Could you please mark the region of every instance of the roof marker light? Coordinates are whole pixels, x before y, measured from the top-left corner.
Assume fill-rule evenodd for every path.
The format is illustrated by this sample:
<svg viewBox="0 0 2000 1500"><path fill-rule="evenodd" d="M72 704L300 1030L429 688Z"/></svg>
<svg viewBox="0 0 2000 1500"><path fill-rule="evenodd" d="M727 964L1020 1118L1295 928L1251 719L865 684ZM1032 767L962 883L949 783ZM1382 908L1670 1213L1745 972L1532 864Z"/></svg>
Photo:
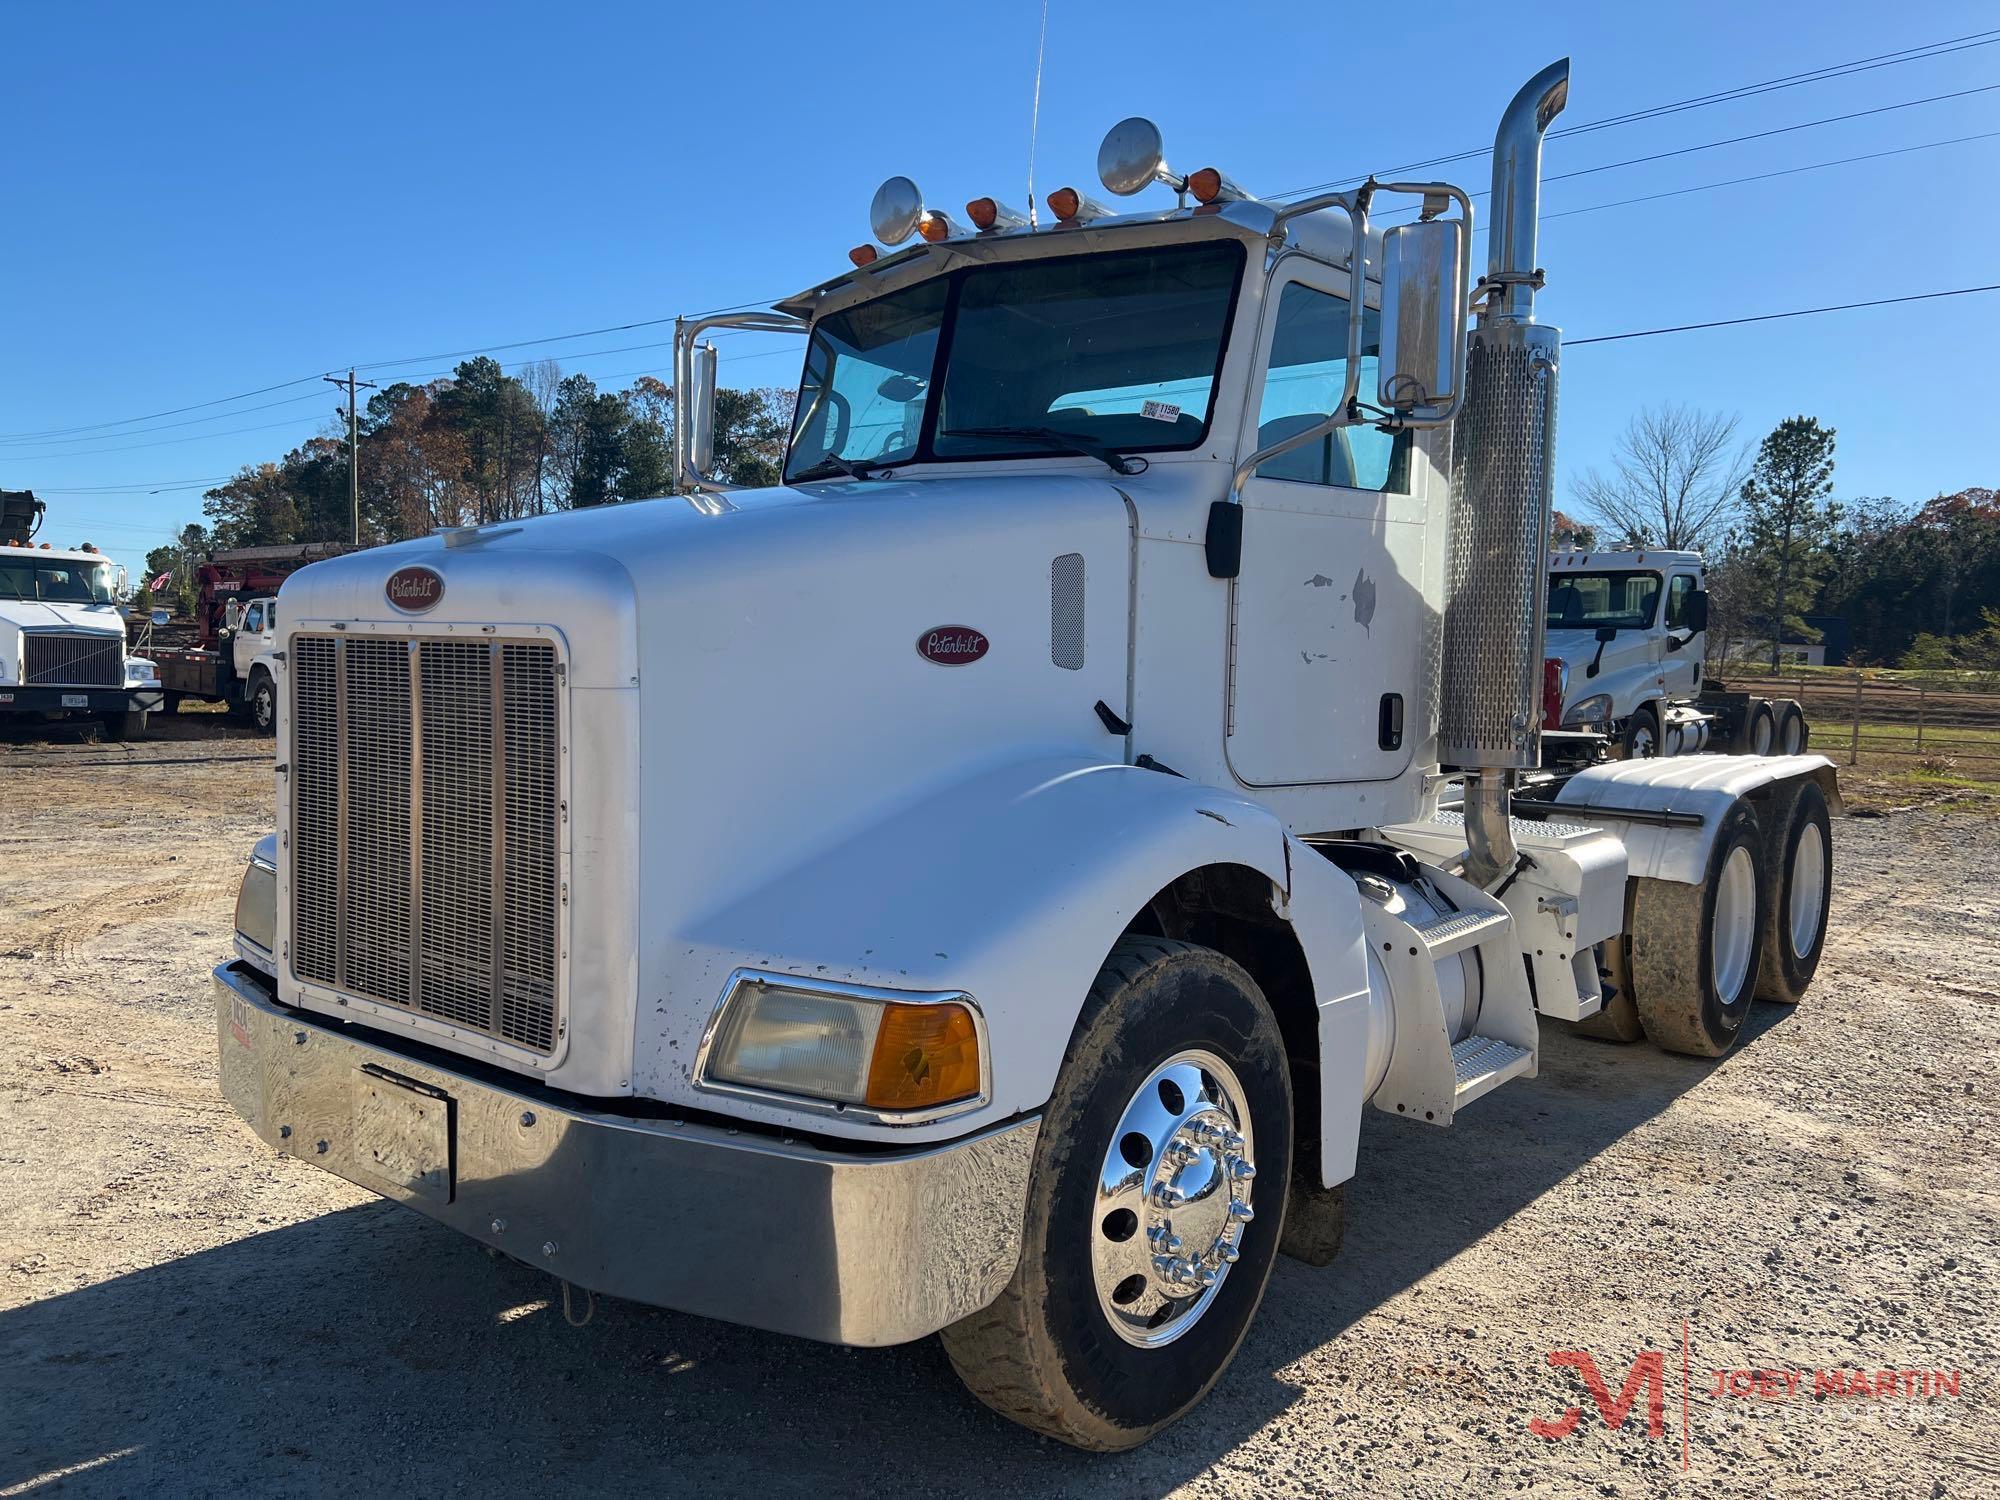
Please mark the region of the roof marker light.
<svg viewBox="0 0 2000 1500"><path fill-rule="evenodd" d="M1081 225L1109 215L1111 211L1106 206L1080 194L1073 188L1065 186L1050 193L1045 200L1052 213L1064 224Z"/></svg>
<svg viewBox="0 0 2000 1500"><path fill-rule="evenodd" d="M918 232L927 243L940 243L961 233L960 228L941 211L926 210L919 221Z"/></svg>
<svg viewBox="0 0 2000 1500"><path fill-rule="evenodd" d="M878 259L878 253L873 245L864 244L853 247L848 253L849 260L858 268L864 268Z"/></svg>
<svg viewBox="0 0 2000 1500"><path fill-rule="evenodd" d="M1251 196L1215 167L1205 167L1191 174L1187 180L1189 190L1201 203L1248 201Z"/></svg>
<svg viewBox="0 0 2000 1500"><path fill-rule="evenodd" d="M966 204L967 218L980 233L998 232L1028 227L1028 220L1025 215L989 195L972 200Z"/></svg>

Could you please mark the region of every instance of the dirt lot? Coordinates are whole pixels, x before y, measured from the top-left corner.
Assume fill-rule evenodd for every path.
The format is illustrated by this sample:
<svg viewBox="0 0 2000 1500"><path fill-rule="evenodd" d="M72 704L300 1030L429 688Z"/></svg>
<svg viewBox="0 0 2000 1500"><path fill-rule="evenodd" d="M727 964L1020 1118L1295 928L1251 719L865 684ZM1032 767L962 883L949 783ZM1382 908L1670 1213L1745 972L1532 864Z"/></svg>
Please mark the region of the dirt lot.
<svg viewBox="0 0 2000 1500"><path fill-rule="evenodd" d="M1483 1100L1450 1132L1374 1116L1367 1126L1346 1254L1325 1272L1281 1260L1258 1324L1225 1382L1194 1416L1136 1455L1093 1459L1023 1435L963 1396L936 1345L853 1353L611 1302L582 1331L566 1326L551 1281L258 1144L217 1099L207 969L227 948L239 863L270 819L271 773L260 742L207 736L128 749L31 741L0 752L0 1343L0 1495L349 1491L1042 1493L1872 1493L1943 1496L2000 1493L2000 1165L2000 826L1989 805L1960 803L1840 822L1835 936L1815 994L1796 1012L1759 1006L1748 1043L1719 1065L1580 1040L1548 1027L1541 1076ZM1550 1351L1591 1350L1614 1398L1636 1358L1660 1353L1662 1435L1649 1434L1644 1393L1617 1432ZM1959 1395L1812 1396L1819 1369L1954 1372ZM1807 1371L1796 1395L1715 1396L1716 1370ZM1577 1405L1575 1432L1552 1441L1527 1429ZM662 1253L701 1253L699 1206L691 1205L687 1241Z"/></svg>

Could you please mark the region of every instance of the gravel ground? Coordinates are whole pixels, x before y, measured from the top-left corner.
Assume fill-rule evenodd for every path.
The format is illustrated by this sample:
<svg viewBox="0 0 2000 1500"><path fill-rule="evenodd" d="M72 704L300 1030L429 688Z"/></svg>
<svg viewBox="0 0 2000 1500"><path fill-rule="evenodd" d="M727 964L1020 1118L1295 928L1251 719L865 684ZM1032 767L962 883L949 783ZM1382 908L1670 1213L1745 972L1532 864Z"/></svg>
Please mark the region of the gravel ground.
<svg viewBox="0 0 2000 1500"><path fill-rule="evenodd" d="M605 1491L996 1493L1821 1493L1832 1489L1918 1496L2000 1493L2000 1321L1994 1310L2000 1247L2000 980L2000 821L1963 805L1840 821L1834 936L1814 994L1797 1011L1758 1006L1746 1044L1717 1064L1546 1033L1541 1076L1484 1099L1450 1132L1375 1116L1366 1125L1346 1253L1324 1272L1281 1260L1257 1324L1225 1382L1193 1416L1136 1454L1091 1458L1023 1434L963 1395L933 1340L895 1351L844 1351L616 1302L574 1330L550 1280L257 1143L217 1098L207 968L227 951L234 886L250 842L269 824L270 771L255 740L110 749L42 742L0 752L0 1161L0 1497L48 1492ZM1659 1354L1663 1431L1650 1434L1644 1393L1616 1432L1552 1351L1590 1350L1614 1399L1635 1359ZM1812 1396L1819 1369L1956 1372L1959 1393ZM1716 1371L1807 1371L1798 1392L1715 1396ZM1566 1438L1529 1432L1575 1403L1583 1417Z"/></svg>

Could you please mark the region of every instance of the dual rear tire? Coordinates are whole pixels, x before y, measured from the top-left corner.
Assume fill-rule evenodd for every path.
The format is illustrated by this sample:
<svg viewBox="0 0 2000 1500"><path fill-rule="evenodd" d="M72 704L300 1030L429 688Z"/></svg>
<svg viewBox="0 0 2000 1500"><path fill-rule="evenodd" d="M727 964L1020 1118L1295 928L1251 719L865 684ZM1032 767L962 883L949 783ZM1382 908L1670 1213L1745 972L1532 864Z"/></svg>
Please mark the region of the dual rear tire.
<svg viewBox="0 0 2000 1500"><path fill-rule="evenodd" d="M1832 845L1827 803L1819 786L1808 779L1780 789L1760 808L1739 799L1717 831L1703 881L1697 885L1643 878L1629 881L1625 935L1605 945L1602 960L1612 995L1601 1011L1576 1027L1583 1034L1624 1042L1646 1037L1665 1050L1709 1058L1725 1053L1738 1038L1754 998L1794 1004L1804 997L1818 966L1830 910Z"/></svg>

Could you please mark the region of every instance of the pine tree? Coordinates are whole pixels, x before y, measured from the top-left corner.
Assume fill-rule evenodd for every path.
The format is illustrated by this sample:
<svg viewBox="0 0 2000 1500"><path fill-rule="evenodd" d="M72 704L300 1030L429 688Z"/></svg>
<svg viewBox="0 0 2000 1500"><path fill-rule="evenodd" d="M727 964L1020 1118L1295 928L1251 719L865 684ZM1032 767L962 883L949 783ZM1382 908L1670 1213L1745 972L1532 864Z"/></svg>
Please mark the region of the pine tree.
<svg viewBox="0 0 2000 1500"><path fill-rule="evenodd" d="M1828 548L1841 516L1841 507L1829 498L1833 488L1835 431L1804 415L1783 420L1761 443L1751 474L1743 486L1745 552L1757 584L1756 596L1767 603L1771 670L1779 669L1782 640L1788 631L1810 641L1818 635L1802 619L1816 598L1819 578L1829 558Z"/></svg>

